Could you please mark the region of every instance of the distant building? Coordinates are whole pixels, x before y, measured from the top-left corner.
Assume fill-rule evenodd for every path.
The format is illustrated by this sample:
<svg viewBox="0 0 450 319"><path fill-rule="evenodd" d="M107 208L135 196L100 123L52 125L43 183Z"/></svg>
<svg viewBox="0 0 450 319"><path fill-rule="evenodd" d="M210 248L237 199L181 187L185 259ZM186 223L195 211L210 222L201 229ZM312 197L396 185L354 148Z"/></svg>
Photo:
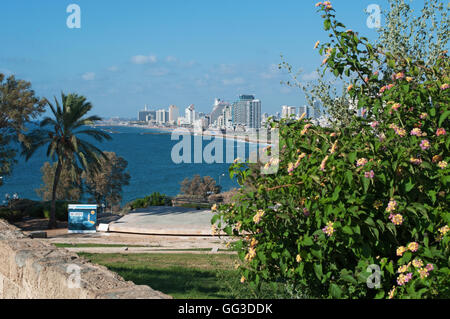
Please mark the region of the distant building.
<svg viewBox="0 0 450 319"><path fill-rule="evenodd" d="M299 117L301 117L304 113L306 118L310 118L310 108L306 105L299 107L298 114Z"/></svg>
<svg viewBox="0 0 450 319"><path fill-rule="evenodd" d="M240 95L239 100L232 104L232 125L245 125L249 129L257 129L261 127L261 101L255 99L254 95Z"/></svg>
<svg viewBox="0 0 450 319"><path fill-rule="evenodd" d="M282 106L282 117L286 119L293 117L291 116L296 116L297 114L296 110L297 108L293 106L289 106L286 105Z"/></svg>
<svg viewBox="0 0 450 319"><path fill-rule="evenodd" d="M231 105L227 102L225 102L217 98L216 97L213 107L213 109L210 115L211 122L212 124L216 122L219 116L223 115L222 113L225 107L227 107Z"/></svg>
<svg viewBox="0 0 450 319"><path fill-rule="evenodd" d="M318 101L314 101L313 103L313 107L310 107L309 115L308 118L315 119L319 119L319 118L321 115L321 103Z"/></svg>
<svg viewBox="0 0 450 319"><path fill-rule="evenodd" d="M149 116L150 120L155 120L156 118L156 112L147 109L147 104L144 109L138 112L138 121L143 122L148 122L148 118Z"/></svg>
<svg viewBox="0 0 450 319"><path fill-rule="evenodd" d="M195 108L195 107L192 103L187 109L186 107L185 114L185 123L188 124L193 125L196 119Z"/></svg>
<svg viewBox="0 0 450 319"><path fill-rule="evenodd" d="M174 105L170 105L169 108L169 117L168 121L171 123L177 123L179 116L179 111L178 107Z"/></svg>
<svg viewBox="0 0 450 319"><path fill-rule="evenodd" d="M164 124L168 122L169 116L169 112L163 109L161 109L156 111L156 122L159 124Z"/></svg>

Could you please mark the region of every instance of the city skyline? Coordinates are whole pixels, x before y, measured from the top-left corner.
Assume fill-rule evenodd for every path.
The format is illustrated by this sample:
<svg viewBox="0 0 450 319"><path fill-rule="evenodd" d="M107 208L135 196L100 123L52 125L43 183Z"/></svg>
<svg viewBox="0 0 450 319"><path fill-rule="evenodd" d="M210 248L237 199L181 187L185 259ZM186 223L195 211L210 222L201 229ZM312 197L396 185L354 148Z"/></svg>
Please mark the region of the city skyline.
<svg viewBox="0 0 450 319"><path fill-rule="evenodd" d="M194 2L172 1L162 2L134 1L133 5L115 2L78 0L74 2L81 7L81 29L70 29L66 26L68 2L41 1L37 2L18 1L5 3L0 14L0 34L7 44L0 53L0 72L30 81L37 95L51 99L62 91L66 93L76 92L85 96L95 107L94 112L103 117L128 117L135 114L144 104L159 106L194 104L199 112L209 112L211 96L221 96L228 100L246 91L263 99L265 112L275 113L281 105L301 105L305 103L301 90L280 85L280 81L290 80L285 71L279 71L280 53L296 68L303 68L302 81L313 80L318 76L315 72L322 59L313 47L317 40L326 41L327 36L316 13L316 8L308 1L284 0L282 4L268 1L225 2L200 0ZM345 20L353 22L348 27L360 30L363 35L374 38L377 32L366 26L367 15L364 11L371 2L366 0L351 4L344 0L336 0L333 4ZM378 1L382 9L387 1ZM14 34L7 30L15 30Z"/></svg>

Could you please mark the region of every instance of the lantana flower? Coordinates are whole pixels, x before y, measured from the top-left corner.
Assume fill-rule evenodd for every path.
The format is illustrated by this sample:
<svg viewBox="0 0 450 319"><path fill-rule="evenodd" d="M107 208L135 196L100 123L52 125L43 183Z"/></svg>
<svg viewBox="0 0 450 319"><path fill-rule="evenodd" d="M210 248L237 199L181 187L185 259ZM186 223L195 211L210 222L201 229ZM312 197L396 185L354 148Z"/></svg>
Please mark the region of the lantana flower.
<svg viewBox="0 0 450 319"><path fill-rule="evenodd" d="M423 161L421 160L423 159L417 158L411 158L410 161L412 164L417 165L421 165Z"/></svg>
<svg viewBox="0 0 450 319"><path fill-rule="evenodd" d="M402 72L395 74L395 79L400 80L398 79L403 79L405 76L406 75Z"/></svg>
<svg viewBox="0 0 450 319"><path fill-rule="evenodd" d="M394 200L390 200L386 209L386 212L392 212L396 210L398 203Z"/></svg>
<svg viewBox="0 0 450 319"><path fill-rule="evenodd" d="M423 279L429 276L429 271L425 268L420 268L418 271L421 279Z"/></svg>
<svg viewBox="0 0 450 319"><path fill-rule="evenodd" d="M441 161L437 164L439 168L444 169L447 167L448 163L445 161Z"/></svg>
<svg viewBox="0 0 450 319"><path fill-rule="evenodd" d="M440 232L442 236L446 235L446 234L450 229L450 227L447 225L444 226L440 228L439 227L439 232Z"/></svg>
<svg viewBox="0 0 450 319"><path fill-rule="evenodd" d="M412 278L412 273L407 273L409 274L404 275L406 274L400 274L398 278L397 277L397 282L399 286L401 286L405 284L411 280Z"/></svg>
<svg viewBox="0 0 450 319"><path fill-rule="evenodd" d="M420 128L413 128L415 129L411 130L410 135L413 136L422 136L422 132Z"/></svg>
<svg viewBox="0 0 450 319"><path fill-rule="evenodd" d="M423 261L421 259L417 259L417 258L413 260L412 263L415 268L421 268L423 265Z"/></svg>
<svg viewBox="0 0 450 319"><path fill-rule="evenodd" d="M446 83L444 84L440 87L441 90L445 90L449 88L450 88L450 84Z"/></svg>
<svg viewBox="0 0 450 319"><path fill-rule="evenodd" d="M400 214L394 214L396 215L391 215L390 217L391 221L393 224L398 226L402 224L403 222L403 216Z"/></svg>
<svg viewBox="0 0 450 319"><path fill-rule="evenodd" d="M321 230L330 237L333 235L334 231L335 231L333 225L334 227L334 223L330 221L329 221L326 226Z"/></svg>
<svg viewBox="0 0 450 319"><path fill-rule="evenodd" d="M397 248L396 252L397 256L401 256L409 249L405 248L407 247L401 246Z"/></svg>
<svg viewBox="0 0 450 319"><path fill-rule="evenodd" d="M356 166L358 167L365 166L367 164L368 160L365 158L361 158L357 160Z"/></svg>
<svg viewBox="0 0 450 319"><path fill-rule="evenodd" d="M413 252L416 252L418 250L419 246L420 245L416 242L412 242L410 243L409 243L407 247L408 249L409 250Z"/></svg>
<svg viewBox="0 0 450 319"><path fill-rule="evenodd" d="M365 178L373 179L375 175L373 170L372 170L368 172L365 172Z"/></svg>
<svg viewBox="0 0 450 319"><path fill-rule="evenodd" d="M265 214L266 213L262 210L258 210L256 214L253 218L253 222L254 220L255 224L258 224L261 220L261 219Z"/></svg>
<svg viewBox="0 0 450 319"><path fill-rule="evenodd" d="M446 135L446 130L443 128L439 128L438 130L437 128L436 135L437 136Z"/></svg>
<svg viewBox="0 0 450 319"><path fill-rule="evenodd" d="M429 141L425 139L426 140L422 140L420 144L420 146L422 149L423 150L428 150L431 146L430 142Z"/></svg>

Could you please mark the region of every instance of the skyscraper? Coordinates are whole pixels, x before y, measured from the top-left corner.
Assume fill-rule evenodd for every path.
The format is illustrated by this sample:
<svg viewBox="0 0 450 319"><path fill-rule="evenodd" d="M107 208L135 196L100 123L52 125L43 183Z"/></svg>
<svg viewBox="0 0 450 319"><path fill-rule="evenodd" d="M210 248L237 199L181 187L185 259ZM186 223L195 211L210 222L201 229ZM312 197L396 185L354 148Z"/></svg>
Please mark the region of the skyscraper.
<svg viewBox="0 0 450 319"><path fill-rule="evenodd" d="M284 105L283 107L282 105L282 117L288 119L286 118L291 118L292 115L296 115L296 107Z"/></svg>
<svg viewBox="0 0 450 319"><path fill-rule="evenodd" d="M160 124L164 124L168 121L169 113L169 112L163 109L161 109L156 111L156 122Z"/></svg>
<svg viewBox="0 0 450 319"><path fill-rule="evenodd" d="M261 101L255 99L254 95L240 95L239 100L232 104L232 123L235 125L244 125L250 129L257 129L261 127Z"/></svg>
<svg viewBox="0 0 450 319"><path fill-rule="evenodd" d="M174 105L170 105L169 108L169 117L168 121L171 123L177 123L177 122L179 115L179 111L178 107Z"/></svg>
<svg viewBox="0 0 450 319"><path fill-rule="evenodd" d="M147 121L147 118L153 119L154 120L156 116L155 111L151 111L147 109L147 105L146 104L144 110L139 111L138 114L138 121L145 122Z"/></svg>
<svg viewBox="0 0 450 319"><path fill-rule="evenodd" d="M194 124L195 120L196 120L195 111L195 107L192 103L187 109L186 107L185 113L185 117L187 124Z"/></svg>
<svg viewBox="0 0 450 319"><path fill-rule="evenodd" d="M306 114L306 118L309 118L310 116L310 108L306 105L299 107L299 108L298 116L301 117L305 112Z"/></svg>
<svg viewBox="0 0 450 319"><path fill-rule="evenodd" d="M211 113L211 123L212 123L216 122L219 116L223 114L222 113L224 108L230 105L230 104L221 100L217 98L216 97L214 104L213 109Z"/></svg>

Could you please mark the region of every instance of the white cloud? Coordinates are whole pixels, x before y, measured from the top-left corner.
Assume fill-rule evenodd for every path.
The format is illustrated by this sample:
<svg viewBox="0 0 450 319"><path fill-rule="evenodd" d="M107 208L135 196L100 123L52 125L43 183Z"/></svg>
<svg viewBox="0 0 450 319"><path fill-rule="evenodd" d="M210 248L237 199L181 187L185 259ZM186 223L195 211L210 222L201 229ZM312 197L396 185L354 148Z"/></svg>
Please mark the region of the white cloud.
<svg viewBox="0 0 450 319"><path fill-rule="evenodd" d="M245 82L245 80L243 78L239 77L231 79L223 79L222 82L223 84L228 86L229 85L237 85L244 84Z"/></svg>
<svg viewBox="0 0 450 319"><path fill-rule="evenodd" d="M232 64L219 64L215 70L215 72L216 72L220 74L234 74L237 72L237 68L236 65Z"/></svg>
<svg viewBox="0 0 450 319"><path fill-rule="evenodd" d="M148 56L140 55L136 55L131 58L132 63L137 64L144 64L155 63L157 60L156 56L152 55Z"/></svg>
<svg viewBox="0 0 450 319"><path fill-rule="evenodd" d="M281 73L278 67L279 66L275 64L271 64L267 69L267 70L259 74L262 79L272 79L278 77Z"/></svg>
<svg viewBox="0 0 450 319"><path fill-rule="evenodd" d="M173 56L168 56L166 59L166 61L170 63L171 62L176 62L177 60L177 58Z"/></svg>
<svg viewBox="0 0 450 319"><path fill-rule="evenodd" d="M169 72L169 70L165 68L155 68L151 70L150 69L149 73L154 76L163 76L168 74Z"/></svg>
<svg viewBox="0 0 450 319"><path fill-rule="evenodd" d="M84 73L82 76L83 79L87 81L91 81L95 79L96 74L93 72L87 72L88 73Z"/></svg>
<svg viewBox="0 0 450 319"><path fill-rule="evenodd" d="M113 72L114 72L118 71L118 67L116 66L110 66L112 67L108 67L107 70Z"/></svg>

